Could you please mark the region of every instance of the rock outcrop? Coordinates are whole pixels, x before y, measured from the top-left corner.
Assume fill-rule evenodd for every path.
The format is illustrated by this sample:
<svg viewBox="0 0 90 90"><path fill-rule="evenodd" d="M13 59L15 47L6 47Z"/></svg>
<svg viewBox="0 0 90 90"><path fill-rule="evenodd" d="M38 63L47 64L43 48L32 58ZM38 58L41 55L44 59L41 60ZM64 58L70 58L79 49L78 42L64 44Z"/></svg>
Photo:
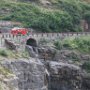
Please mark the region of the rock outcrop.
<svg viewBox="0 0 90 90"><path fill-rule="evenodd" d="M56 53L56 49L52 48L54 47L49 47L48 46L44 47L38 48L38 55L40 59L49 60L53 61L54 58Z"/></svg>
<svg viewBox="0 0 90 90"><path fill-rule="evenodd" d="M33 59L28 60L22 59L20 60L12 60L14 61L10 60L6 60L2 61L0 65L4 67L5 68L6 68L12 72L17 78L16 80L12 78L13 79L8 81L7 79L5 82L6 83L10 86L12 86L12 88L17 87L17 89L9 89L12 90L47 90L47 85L45 83L45 69L43 65L40 61Z"/></svg>
<svg viewBox="0 0 90 90"><path fill-rule="evenodd" d="M40 61L40 59L30 58L29 60L25 59L11 60L5 59L7 60L0 61L0 66L1 66L11 73L11 75L7 77L3 78L3 80L0 79L0 83L1 85L4 89L1 90L5 90L6 87L7 89L8 90L90 90L90 76L87 72L83 71L81 67L73 64L63 63L59 61L55 61L47 60L45 61L41 59ZM0 72L0 76L2 76L1 74Z"/></svg>
<svg viewBox="0 0 90 90"><path fill-rule="evenodd" d="M49 90L81 90L82 84L82 77L81 72L79 67L74 65L65 63L57 62L51 61L53 62L49 62L48 65L48 69L50 74L49 79Z"/></svg>

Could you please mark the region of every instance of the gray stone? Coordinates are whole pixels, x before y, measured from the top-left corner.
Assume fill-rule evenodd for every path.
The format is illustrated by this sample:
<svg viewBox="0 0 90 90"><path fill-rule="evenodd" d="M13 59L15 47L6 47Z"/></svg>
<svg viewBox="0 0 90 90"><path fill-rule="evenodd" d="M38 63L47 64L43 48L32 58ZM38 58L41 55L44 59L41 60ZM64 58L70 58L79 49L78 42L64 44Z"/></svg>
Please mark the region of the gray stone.
<svg viewBox="0 0 90 90"><path fill-rule="evenodd" d="M10 83L8 84L14 87L12 88L17 87L18 87L18 90L47 90L47 86L45 86L45 80L44 82L45 76L45 69L43 65L40 61L34 59L26 60L20 59L22 60L12 60L14 61L10 60L5 60L1 62L1 65L6 68L10 70L14 75L17 75L15 76L19 79L14 80L14 79L10 81L5 81L8 83Z"/></svg>
<svg viewBox="0 0 90 90"><path fill-rule="evenodd" d="M50 61L52 60L45 61L42 63L41 64L41 60L33 58L28 59L30 60L25 59L11 60L5 59L7 60L0 61L0 66L4 66L3 67L8 69L9 70L11 71L14 76L9 78L5 78L3 81L3 85L5 88L5 84L9 89L9 86L14 88L11 89L14 90L90 90L90 75L86 72L82 71L81 67L77 66L73 64L69 64L64 62L64 63L56 61ZM7 90L9 90L8 88Z"/></svg>
<svg viewBox="0 0 90 90"><path fill-rule="evenodd" d="M49 89L52 90L81 90L82 82L82 77L81 72L79 67L71 64L64 63L58 62L56 62L52 61L54 62L49 62L49 67L48 65L49 68L48 69L50 74L49 79Z"/></svg>

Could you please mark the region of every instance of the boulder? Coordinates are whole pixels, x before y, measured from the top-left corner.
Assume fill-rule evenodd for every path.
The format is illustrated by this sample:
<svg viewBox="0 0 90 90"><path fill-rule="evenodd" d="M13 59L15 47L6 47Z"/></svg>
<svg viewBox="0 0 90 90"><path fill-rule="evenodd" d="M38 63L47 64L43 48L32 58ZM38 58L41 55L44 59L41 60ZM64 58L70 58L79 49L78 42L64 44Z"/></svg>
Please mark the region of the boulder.
<svg viewBox="0 0 90 90"><path fill-rule="evenodd" d="M39 59L49 60L53 60L55 56L56 52L56 51L57 50L52 47L48 47L47 45L46 47L42 47L38 48L38 53Z"/></svg>
<svg viewBox="0 0 90 90"><path fill-rule="evenodd" d="M12 42L6 39L5 40L5 45L8 49L15 50L17 49L17 46Z"/></svg>
<svg viewBox="0 0 90 90"><path fill-rule="evenodd" d="M82 76L81 71L79 67L71 64L64 63L52 61L53 62L49 62L48 65L48 69L50 74L49 79L49 90L83 90L81 89L82 85Z"/></svg>

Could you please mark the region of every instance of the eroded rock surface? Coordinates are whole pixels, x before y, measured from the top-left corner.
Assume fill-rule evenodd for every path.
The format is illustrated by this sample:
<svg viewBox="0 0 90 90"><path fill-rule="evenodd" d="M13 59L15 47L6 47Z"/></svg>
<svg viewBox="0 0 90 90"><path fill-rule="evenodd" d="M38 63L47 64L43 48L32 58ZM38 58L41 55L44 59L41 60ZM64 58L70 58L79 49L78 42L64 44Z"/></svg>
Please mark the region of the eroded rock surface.
<svg viewBox="0 0 90 90"><path fill-rule="evenodd" d="M44 78L45 80L45 69L43 65L40 61L34 59L26 60L20 59L22 60L12 60L14 61L9 60L5 60L1 62L1 65L6 68L10 70L15 76L16 74L17 79L15 82L14 78L12 81L6 81L6 83L11 84L12 87L17 87L18 89L16 90L47 90L47 86L46 86L45 82ZM14 90L13 88L12 90Z"/></svg>
<svg viewBox="0 0 90 90"><path fill-rule="evenodd" d="M8 60L8 59L0 61L0 66L4 67L5 68L11 72L14 76L7 79L8 78L4 79L3 80L2 86L3 84L4 88L4 89L2 90L6 90L5 88L8 87L7 90L10 88L11 88L10 90L86 90L90 90L90 76L87 72L83 71L81 67L73 64L63 63L59 61L53 61L49 60L45 61L41 59L40 61L40 59L30 58L29 60L25 59L12 60Z"/></svg>
<svg viewBox="0 0 90 90"><path fill-rule="evenodd" d="M48 68L50 73L49 80L49 89L52 90L81 90L82 82L82 77L81 72L79 67L71 64L64 63L58 62L56 62L52 61L54 62L49 62Z"/></svg>

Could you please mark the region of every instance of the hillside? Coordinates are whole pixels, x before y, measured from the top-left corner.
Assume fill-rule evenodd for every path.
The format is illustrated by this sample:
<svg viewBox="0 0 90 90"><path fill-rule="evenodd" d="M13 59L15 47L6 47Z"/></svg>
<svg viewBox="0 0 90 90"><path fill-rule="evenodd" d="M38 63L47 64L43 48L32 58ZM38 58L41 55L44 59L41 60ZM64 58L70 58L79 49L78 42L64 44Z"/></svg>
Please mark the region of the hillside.
<svg viewBox="0 0 90 90"><path fill-rule="evenodd" d="M65 32L72 31L70 32L82 31L83 29L81 27L81 20L84 19L86 20L89 25L90 23L90 3L84 2L85 1L90 1L88 0L67 0L69 1L65 0L0 0L0 20L17 21L21 22L25 28L26 27L33 28L33 29L44 32Z"/></svg>

